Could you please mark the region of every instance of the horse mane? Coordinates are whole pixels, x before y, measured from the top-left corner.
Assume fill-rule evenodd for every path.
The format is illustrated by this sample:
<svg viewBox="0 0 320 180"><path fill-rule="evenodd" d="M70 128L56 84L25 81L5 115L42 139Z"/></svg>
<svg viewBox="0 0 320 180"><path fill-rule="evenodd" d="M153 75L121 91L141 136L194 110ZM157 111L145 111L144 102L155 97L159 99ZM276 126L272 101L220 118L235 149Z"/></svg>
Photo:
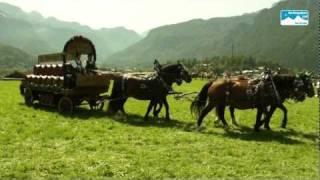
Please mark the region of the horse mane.
<svg viewBox="0 0 320 180"><path fill-rule="evenodd" d="M286 84L284 85L294 85L291 83L295 80L295 76L290 74L276 74L278 75L274 75L273 78L275 82L285 83L282 85Z"/></svg>
<svg viewBox="0 0 320 180"><path fill-rule="evenodd" d="M164 64L166 65L162 65L161 69L165 71L169 71L176 70L176 67L180 64Z"/></svg>
<svg viewBox="0 0 320 180"><path fill-rule="evenodd" d="M273 78L275 85L281 96L285 98L289 98L289 94L288 93L293 91L294 89L294 83L295 77L294 75L286 74L276 74L278 75L274 75Z"/></svg>

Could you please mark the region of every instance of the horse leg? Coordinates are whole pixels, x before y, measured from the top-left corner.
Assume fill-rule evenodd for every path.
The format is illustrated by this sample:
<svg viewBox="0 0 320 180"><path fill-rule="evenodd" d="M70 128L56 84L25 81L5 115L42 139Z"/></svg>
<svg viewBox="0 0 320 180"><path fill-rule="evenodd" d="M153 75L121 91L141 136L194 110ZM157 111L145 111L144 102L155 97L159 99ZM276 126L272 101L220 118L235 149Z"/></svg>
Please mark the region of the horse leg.
<svg viewBox="0 0 320 180"><path fill-rule="evenodd" d="M224 114L225 109L225 105L219 105L218 107L217 105L218 114L219 118L222 122L224 126L224 127L228 127L228 125L225 119Z"/></svg>
<svg viewBox="0 0 320 180"><path fill-rule="evenodd" d="M124 105L127 99L127 98L124 99L119 101L119 104L118 109L123 113L121 114L126 115L126 113L124 109Z"/></svg>
<svg viewBox="0 0 320 180"><path fill-rule="evenodd" d="M238 124L235 118L234 112L235 108L231 106L230 105L229 109L232 120L232 124L236 126L238 126Z"/></svg>
<svg viewBox="0 0 320 180"><path fill-rule="evenodd" d="M170 120L169 109L169 105L167 101L166 96L163 100L164 106L165 104L166 112L166 120Z"/></svg>
<svg viewBox="0 0 320 180"><path fill-rule="evenodd" d="M149 113L154 105L155 100L154 102L154 100L151 100L148 106L146 114L145 113L144 120L147 121L148 119L148 117Z"/></svg>
<svg viewBox="0 0 320 180"><path fill-rule="evenodd" d="M263 108L257 108L256 122L254 128L254 130L258 132L261 125L262 125L261 116L262 118Z"/></svg>
<svg viewBox="0 0 320 180"><path fill-rule="evenodd" d="M284 113L284 117L283 118L281 127L284 128L286 128L287 122L287 111L286 107L282 104L278 106L283 112Z"/></svg>
<svg viewBox="0 0 320 180"><path fill-rule="evenodd" d="M154 117L158 117L159 114L162 108L163 104L163 102L161 101L157 101L159 102L156 102L154 106L153 113ZM157 106L159 103L159 107L157 110Z"/></svg>
<svg viewBox="0 0 320 180"><path fill-rule="evenodd" d="M158 102L155 102L152 108L153 110L153 114L154 118L157 118L158 116L157 110Z"/></svg>
<svg viewBox="0 0 320 180"><path fill-rule="evenodd" d="M273 114L276 108L276 106L271 106L270 109L266 114L264 122L264 128L270 130L271 129L269 123L270 125L270 121Z"/></svg>
<svg viewBox="0 0 320 180"><path fill-rule="evenodd" d="M218 108L216 108L215 111L215 117L214 124L217 125L219 124L220 120L218 113L219 115L218 110Z"/></svg>
<svg viewBox="0 0 320 180"><path fill-rule="evenodd" d="M202 110L199 116L197 123L198 127L200 127L204 118L215 106L212 102L209 102L207 106Z"/></svg>

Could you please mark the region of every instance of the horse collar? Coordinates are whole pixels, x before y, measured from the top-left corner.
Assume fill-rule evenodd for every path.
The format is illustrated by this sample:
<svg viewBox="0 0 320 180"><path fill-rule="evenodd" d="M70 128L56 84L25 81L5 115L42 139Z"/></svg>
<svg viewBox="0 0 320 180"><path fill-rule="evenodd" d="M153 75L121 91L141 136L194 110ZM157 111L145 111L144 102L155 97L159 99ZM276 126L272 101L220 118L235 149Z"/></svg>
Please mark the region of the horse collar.
<svg viewBox="0 0 320 180"><path fill-rule="evenodd" d="M158 78L159 76L159 81L160 81L167 91L172 91L172 87L169 85L167 85L169 84L165 82L163 78L159 75Z"/></svg>

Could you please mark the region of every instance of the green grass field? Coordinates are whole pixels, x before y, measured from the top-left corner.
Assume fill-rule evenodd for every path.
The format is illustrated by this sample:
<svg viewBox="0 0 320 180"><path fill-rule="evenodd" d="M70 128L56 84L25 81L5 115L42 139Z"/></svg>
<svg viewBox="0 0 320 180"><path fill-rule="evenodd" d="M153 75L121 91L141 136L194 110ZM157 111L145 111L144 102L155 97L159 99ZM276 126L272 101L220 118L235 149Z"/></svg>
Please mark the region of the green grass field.
<svg viewBox="0 0 320 180"><path fill-rule="evenodd" d="M255 117L255 110L236 111L236 117L241 126L237 127L232 126L227 130L214 125L215 114L211 112L203 123L204 127L200 132L195 130L195 120L190 114L189 109L190 101L186 100L177 101L170 96L171 114L172 121L156 120L151 119L147 122L142 121L148 102L130 99L126 105L129 116L125 118L119 116L111 117L106 116L105 112L91 112L85 107L78 109L74 116L69 118L59 115L55 108L32 108L25 106L18 90L19 82L10 82L0 81L0 179L11 178L33 179L38 178L61 178L84 177L102 178L106 177L136 179L183 178L223 178L234 177L246 179L250 178L305 179L318 179L318 100L314 99L308 99L302 103L286 103L289 114L288 129L280 129L282 113L277 110L271 122L272 131L263 130L258 133L252 131ZM191 84L184 84L175 90L187 92L199 91L205 81L195 81ZM231 124L229 113L226 113L229 124Z"/></svg>

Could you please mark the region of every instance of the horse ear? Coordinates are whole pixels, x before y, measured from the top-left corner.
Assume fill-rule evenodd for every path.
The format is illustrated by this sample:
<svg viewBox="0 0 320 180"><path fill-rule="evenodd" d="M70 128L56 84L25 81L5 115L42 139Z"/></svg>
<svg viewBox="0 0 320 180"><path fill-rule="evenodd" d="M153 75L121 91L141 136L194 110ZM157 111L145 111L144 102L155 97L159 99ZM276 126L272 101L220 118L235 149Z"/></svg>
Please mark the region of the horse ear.
<svg viewBox="0 0 320 180"><path fill-rule="evenodd" d="M156 59L155 58L154 64L154 68L156 71L160 71L161 70L161 66L158 60Z"/></svg>
<svg viewBox="0 0 320 180"><path fill-rule="evenodd" d="M181 64L180 59L179 61L178 59L177 64Z"/></svg>

